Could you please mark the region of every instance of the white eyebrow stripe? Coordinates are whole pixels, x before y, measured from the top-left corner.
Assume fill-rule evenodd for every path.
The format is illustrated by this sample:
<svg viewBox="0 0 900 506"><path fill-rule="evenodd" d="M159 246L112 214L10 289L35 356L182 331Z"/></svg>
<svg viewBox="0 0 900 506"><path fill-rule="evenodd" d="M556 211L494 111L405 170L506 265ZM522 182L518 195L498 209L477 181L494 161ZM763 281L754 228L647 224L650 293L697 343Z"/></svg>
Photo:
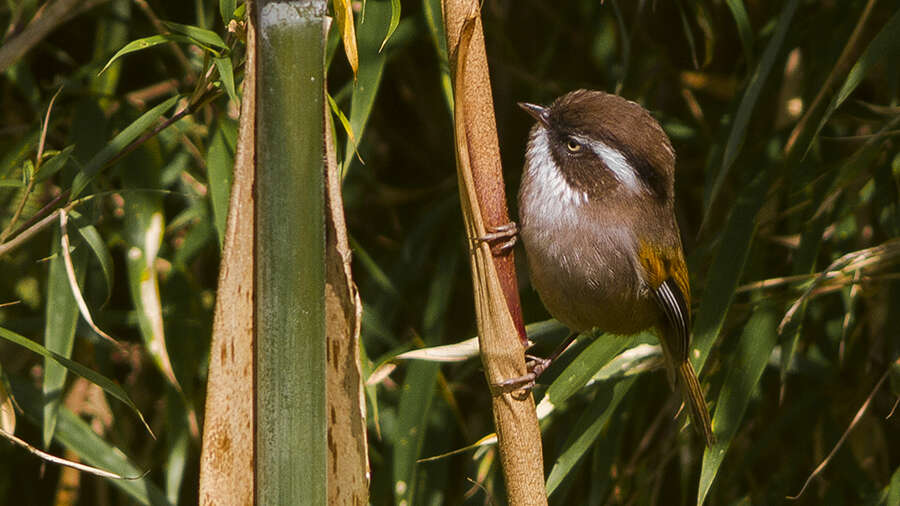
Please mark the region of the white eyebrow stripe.
<svg viewBox="0 0 900 506"><path fill-rule="evenodd" d="M599 157L600 157L619 182L628 189L635 193L645 190L645 189L636 171L630 164L621 152L600 141L593 140L582 136L574 136L579 142L587 146Z"/></svg>

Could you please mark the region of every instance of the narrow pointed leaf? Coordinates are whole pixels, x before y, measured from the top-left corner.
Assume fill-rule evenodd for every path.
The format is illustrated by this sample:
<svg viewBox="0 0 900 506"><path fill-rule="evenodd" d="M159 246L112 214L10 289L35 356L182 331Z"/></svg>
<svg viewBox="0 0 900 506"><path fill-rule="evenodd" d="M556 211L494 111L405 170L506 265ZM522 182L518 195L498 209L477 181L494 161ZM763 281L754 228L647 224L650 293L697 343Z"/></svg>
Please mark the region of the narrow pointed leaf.
<svg viewBox="0 0 900 506"><path fill-rule="evenodd" d="M183 35L175 34L161 34L135 40L127 44L114 54L101 70L101 74L107 70L113 63L121 57L128 54L146 49L162 44L171 42L192 43L192 39Z"/></svg>
<svg viewBox="0 0 900 506"><path fill-rule="evenodd" d="M104 166L108 162L116 155L147 130L180 99L180 95L176 95L157 105L145 113L118 134L86 164L82 171L77 174L72 184L72 189L70 195L70 200L76 199Z"/></svg>
<svg viewBox="0 0 900 506"><path fill-rule="evenodd" d="M45 311L44 343L48 351L52 351L68 359L71 355L74 343L74 337L79 311L71 290L64 260L61 253L57 231L53 251L55 255L50 260L47 281L47 300ZM54 358L45 356L44 365L44 380L42 386L45 399L43 410L43 444L46 449L52 440L56 425L58 409L61 403L68 370L65 366L57 362ZM78 250L72 254L78 281L84 280L87 256L85 250Z"/></svg>
<svg viewBox="0 0 900 506"><path fill-rule="evenodd" d="M203 45L217 47L221 49L229 48L222 38L216 33L212 31L194 26L167 21L162 23L168 28L173 31L187 36Z"/></svg>
<svg viewBox="0 0 900 506"><path fill-rule="evenodd" d="M763 302L754 313L744 328L737 348L732 355L732 362L719 395L713 418L713 426L717 439L716 443L705 451L701 471L697 504L703 505L732 440L739 428L754 389L760 378L776 341L777 315L771 303Z"/></svg>
<svg viewBox="0 0 900 506"><path fill-rule="evenodd" d="M391 0L391 17L387 33L379 48L379 53L383 50L388 41L393 34L399 24L401 12L401 4L400 0Z"/></svg>
<svg viewBox="0 0 900 506"><path fill-rule="evenodd" d="M215 58L214 61L216 66L222 83L225 88L229 98L237 104L239 104L239 99L236 93L233 68L231 58L227 56Z"/></svg>
<svg viewBox="0 0 900 506"><path fill-rule="evenodd" d="M54 439L79 456L82 461L92 466L111 471L126 477L142 476L145 471L132 464L126 455L118 448L112 445L93 431L89 424L65 407L60 407L58 421ZM109 483L127 494L140 504L158 506L171 504L161 489L146 477L135 479L110 479ZM39 393L25 381L11 377L11 385L18 404L24 411L26 417L36 424L40 418L42 401Z"/></svg>
<svg viewBox="0 0 900 506"><path fill-rule="evenodd" d="M345 54L352 70L355 80L359 67L359 55L356 36L356 29L354 21L353 12L350 0L332 0L338 30L340 31Z"/></svg>
<svg viewBox="0 0 900 506"><path fill-rule="evenodd" d="M722 165L715 177L709 196L708 203L703 222L706 222L719 195L744 142L751 117L756 109L757 102L768 80L769 75L777 62L790 27L793 16L799 4L799 0L789 0L779 15L775 32L768 44L758 65L751 76L735 116L724 152Z"/></svg>
<svg viewBox="0 0 900 506"><path fill-rule="evenodd" d="M548 496L552 494L581 459L592 447L621 401L634 383L635 378L629 378L624 380L605 383L599 387L592 402L580 417L571 431L572 437L566 444L550 471L546 484L546 492Z"/></svg>
<svg viewBox="0 0 900 506"><path fill-rule="evenodd" d="M41 345L21 335L7 329L0 327L0 337L25 348L46 358L52 359L70 371L92 382L114 397L126 404L140 419L149 433L153 436L153 433L135 404L121 387L104 376L84 366L48 349Z"/></svg>

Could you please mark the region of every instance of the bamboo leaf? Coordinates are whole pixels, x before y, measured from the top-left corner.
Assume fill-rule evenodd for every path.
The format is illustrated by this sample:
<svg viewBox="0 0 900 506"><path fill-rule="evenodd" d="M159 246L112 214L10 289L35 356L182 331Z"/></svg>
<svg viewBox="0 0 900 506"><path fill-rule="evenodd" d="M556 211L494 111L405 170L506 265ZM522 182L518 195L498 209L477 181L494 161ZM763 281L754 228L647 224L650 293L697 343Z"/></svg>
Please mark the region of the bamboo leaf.
<svg viewBox="0 0 900 506"><path fill-rule="evenodd" d="M546 484L546 492L548 496L554 492L581 459L592 447L621 401L634 383L635 378L629 378L619 381L606 382L599 387L592 402L580 417L572 429L570 439L564 444L564 448L551 469Z"/></svg>
<svg viewBox="0 0 900 506"><path fill-rule="evenodd" d="M234 174L233 169L237 138L237 131L235 123L230 120L220 119L209 143L206 159L208 174L209 191L215 227L218 235L220 250L224 243L231 190Z"/></svg>
<svg viewBox="0 0 900 506"><path fill-rule="evenodd" d="M352 70L355 79L356 79L359 66L359 55L356 36L356 29L354 21L353 12L350 0L332 0L336 20L338 29L340 31L345 53Z"/></svg>
<svg viewBox="0 0 900 506"><path fill-rule="evenodd" d="M221 37L215 32L195 26L182 24L164 20L163 24L168 28L173 31L187 36L194 41L199 42L201 46L213 46L222 49L228 49L227 45Z"/></svg>
<svg viewBox="0 0 900 506"><path fill-rule="evenodd" d="M232 19L234 18L237 0L219 0L219 12L224 24L227 26Z"/></svg>
<svg viewBox="0 0 900 506"><path fill-rule="evenodd" d="M239 107L240 102L235 90L235 86L233 68L231 58L227 56L214 58L214 60L222 83L223 84L230 99L235 102Z"/></svg>
<svg viewBox="0 0 900 506"><path fill-rule="evenodd" d="M391 0L391 17L387 33L378 50L380 54L391 37L399 24L401 13L401 4L400 0Z"/></svg>
<svg viewBox="0 0 900 506"><path fill-rule="evenodd" d="M606 364L627 348L645 340L654 339L651 334L645 332L634 336L618 336L605 334L595 338L593 342L570 364L559 375L548 388L546 393L539 403L538 411L545 409L549 406L559 406L583 387Z"/></svg>
<svg viewBox="0 0 900 506"><path fill-rule="evenodd" d="M414 504L416 483L416 462L419 457L426 432L426 422L434 392L435 381L439 370L436 363L416 361L410 363L404 383L399 406L397 412L397 427L394 435L393 474L393 484L395 495L395 504Z"/></svg>
<svg viewBox="0 0 900 506"><path fill-rule="evenodd" d="M387 2L371 2L366 5L366 21L358 26L357 40L360 63L357 75L357 81L352 90L350 113L349 118L350 130L355 134L357 142L362 142L365 128L381 83L386 59L386 55L377 50L382 40L381 30L389 23L390 12ZM342 175L346 175L353 159L355 147L351 142L346 144L341 162Z"/></svg>
<svg viewBox="0 0 900 506"><path fill-rule="evenodd" d="M65 148L56 154L51 158L42 164L36 175L36 181L39 182L44 180L53 175L64 167L70 158L74 149L75 145L70 145Z"/></svg>
<svg viewBox="0 0 900 506"><path fill-rule="evenodd" d="M747 11L745 6L743 0L726 0L726 4L734 17L743 51L747 68L753 68L754 64L754 36Z"/></svg>
<svg viewBox="0 0 900 506"><path fill-rule="evenodd" d="M771 176L765 171L755 177L739 196L731 212L720 240L718 249L706 277L709 280L704 291L693 329L693 337L691 359L698 373L700 373L710 351L718 336L724 322L749 255L756 228L756 216L764 203Z"/></svg>
<svg viewBox="0 0 900 506"><path fill-rule="evenodd" d="M92 382L114 397L126 404L140 419L149 433L155 438L152 431L137 407L122 388L107 378L92 370L42 346L21 335L7 329L0 327L0 337L25 348L46 358L52 359L70 371Z"/></svg>
<svg viewBox="0 0 900 506"><path fill-rule="evenodd" d="M76 176L72 184L72 189L70 193L70 201L78 197L85 188L110 160L149 128L182 97L176 95L157 105L142 115L117 135L92 158Z"/></svg>
<svg viewBox="0 0 900 506"><path fill-rule="evenodd" d="M900 57L900 10L898 10L888 21L872 41L849 72L845 81L833 98L821 119L811 139L817 136L833 114L858 86L876 63L883 62L896 62ZM804 150L804 154L808 151L812 144L811 141Z"/></svg>
<svg viewBox="0 0 900 506"><path fill-rule="evenodd" d="M799 4L799 0L790 0L779 14L775 32L768 44L759 63L750 79L739 106L731 129L728 138L721 167L715 177L709 196L708 203L703 220L705 225L719 195L744 142L751 117L756 109L756 103L767 82L768 77L775 65L787 35L794 14Z"/></svg>
<svg viewBox="0 0 900 506"><path fill-rule="evenodd" d="M117 60L121 57L128 54L146 49L162 44L171 42L192 43L192 39L183 35L175 34L160 34L135 40L127 44L114 54L108 61L100 71L99 74L103 73Z"/></svg>
<svg viewBox="0 0 900 506"><path fill-rule="evenodd" d="M736 350L732 354L732 360L722 388L720 392L713 417L713 425L717 438L716 444L705 450L702 465L697 502L698 506L703 504L715 479L721 464L733 439L739 428L754 389L760 378L776 341L777 316L772 304L767 301L762 301L744 328Z"/></svg>
<svg viewBox="0 0 900 506"><path fill-rule="evenodd" d="M78 226L78 231L81 236L87 243L93 252L102 270L107 289L104 304L108 303L112 294L114 278L113 258L107 247L105 242L94 225L89 223ZM77 220L81 221L81 215L75 211L69 211L70 215Z"/></svg>
<svg viewBox="0 0 900 506"><path fill-rule="evenodd" d="M90 426L66 407L60 407L58 421L54 439L78 455L83 462L102 469L113 470L119 475L128 477L143 476L144 472L132 464L122 450L112 445L94 432ZM110 479L109 483L127 494L140 504L158 506L170 504L165 495L147 476L135 479ZM10 382L18 405L23 409L26 417L35 423L40 420L42 403L40 395L33 387L23 380L13 377Z"/></svg>
<svg viewBox="0 0 900 506"><path fill-rule="evenodd" d="M78 316L78 308L70 288L64 260L61 254L58 230L55 235L53 251L54 255L51 259L47 277L47 299L45 310L44 342L47 349L67 358L71 356L74 343L74 337ZM56 429L57 416L67 375L67 368L51 357L44 357L44 379L42 386L45 401L42 418L43 444L45 448L49 447ZM88 258L85 249L73 252L73 260L79 282L84 279L86 262Z"/></svg>
<svg viewBox="0 0 900 506"><path fill-rule="evenodd" d="M67 229L67 225L68 213L62 208L59 213L61 246L60 253L63 259L72 295L84 320L88 323L92 330L101 337L114 344L119 344L116 340L101 329L94 322L86 302L82 294L71 257Z"/></svg>

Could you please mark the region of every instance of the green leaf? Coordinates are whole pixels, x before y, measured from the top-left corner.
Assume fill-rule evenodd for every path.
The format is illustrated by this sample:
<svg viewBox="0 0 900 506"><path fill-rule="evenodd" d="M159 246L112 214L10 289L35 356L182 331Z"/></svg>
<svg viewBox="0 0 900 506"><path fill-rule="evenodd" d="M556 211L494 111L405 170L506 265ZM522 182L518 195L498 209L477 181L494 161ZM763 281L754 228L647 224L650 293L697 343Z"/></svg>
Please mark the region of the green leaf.
<svg viewBox="0 0 900 506"><path fill-rule="evenodd" d="M207 165L209 190L215 227L218 235L220 250L224 243L228 211L233 178L233 172L237 135L237 125L233 120L221 118L218 122L209 144L206 160Z"/></svg>
<svg viewBox="0 0 900 506"><path fill-rule="evenodd" d="M762 58L751 77L740 103L726 145L721 168L716 175L709 197L703 220L706 224L727 178L744 142L751 117L756 109L756 103L766 84L769 75L776 63L789 30L790 24L794 14L799 4L799 0L790 0L778 16L778 22L775 33L764 51Z"/></svg>
<svg viewBox="0 0 900 506"><path fill-rule="evenodd" d="M588 407L579 418L572 430L570 439L565 443L564 448L555 461L546 482L546 492L548 496L552 494L581 459L592 447L621 401L633 384L636 377L617 381L605 382L599 386L594 398Z"/></svg>
<svg viewBox="0 0 900 506"><path fill-rule="evenodd" d="M820 121L812 137L818 135L833 113L850 95L858 86L874 65L880 62L885 62L889 65L896 63L900 57L900 9L890 19L871 42L850 71L845 81L833 98ZM807 152L812 143L810 142L802 152Z"/></svg>
<svg viewBox="0 0 900 506"><path fill-rule="evenodd" d="M240 102L235 90L234 76L231 58L225 55L224 57L219 57L214 59L220 78L228 94L229 98L237 104L241 103Z"/></svg>
<svg viewBox="0 0 900 506"><path fill-rule="evenodd" d="M13 188L23 188L27 185L20 179L2 179L0 182L0 187Z"/></svg>
<svg viewBox="0 0 900 506"><path fill-rule="evenodd" d="M718 336L726 317L745 266L756 229L756 217L764 203L771 176L765 171L757 175L739 196L732 210L720 239L718 249L706 277L708 281L704 291L693 329L691 359L698 373L700 373L710 351Z"/></svg>
<svg viewBox="0 0 900 506"><path fill-rule="evenodd" d="M79 310L71 291L63 257L60 252L59 230L54 232L53 249L54 254L50 261L47 279L47 300L45 308L44 344L47 350L66 358L71 356ZM68 371L65 366L59 363L53 357L44 357L44 380L42 385L45 401L43 412L43 448L49 447L56 427L58 410L62 400L64 387ZM72 252L72 260L78 282L83 282L87 260L86 250L80 249Z"/></svg>
<svg viewBox="0 0 900 506"><path fill-rule="evenodd" d="M234 18L236 6L236 0L219 0L219 9L221 17L225 26L228 26L229 22Z"/></svg>
<svg viewBox="0 0 900 506"><path fill-rule="evenodd" d="M367 14L365 22L359 24L357 31L357 42L359 58L359 66L356 83L352 90L350 113L349 119L350 129L356 136L356 142L362 142L364 131L382 80L386 56L378 50L382 40L382 30L389 22L390 14L387 2L372 2L367 5ZM347 143L342 160L341 174L346 175L353 159L353 154L356 148L353 143Z"/></svg>
<svg viewBox="0 0 900 506"><path fill-rule="evenodd" d="M648 331L634 336L621 336L605 334L599 336L566 367L548 388L546 393L539 404L544 405L559 406L578 391L606 364L627 348L643 341L655 339Z"/></svg>
<svg viewBox="0 0 900 506"><path fill-rule="evenodd" d="M754 37L749 18L743 0L726 0L726 4L730 10L735 20L744 55L747 68L752 68L754 64L754 56L753 51L754 41Z"/></svg>
<svg viewBox="0 0 900 506"><path fill-rule="evenodd" d="M393 34L399 24L401 13L401 4L400 0L391 0L391 14L390 21L387 33L377 52L381 53L390 38Z"/></svg>
<svg viewBox="0 0 900 506"><path fill-rule="evenodd" d="M72 189L70 195L70 202L78 197L85 188L106 164L148 129L180 99L181 95L176 95L157 105L142 115L117 135L87 163L84 167L76 176L72 184Z"/></svg>
<svg viewBox="0 0 900 506"><path fill-rule="evenodd" d="M717 401L713 421L713 425L718 441L705 451L701 471L697 504L702 505L713 483L731 442L739 428L754 389L762 374L776 341L777 316L773 304L763 299L745 326L736 350L732 354L733 358Z"/></svg>
<svg viewBox="0 0 900 506"><path fill-rule="evenodd" d="M332 113L337 117L343 128L348 139L348 146L352 146L355 153L359 157L357 140L353 133L352 127L349 122L346 116L335 101L331 94L326 92L326 96Z"/></svg>
<svg viewBox="0 0 900 506"><path fill-rule="evenodd" d="M898 466L892 475L890 482L886 491L886 499L884 504L887 506L900 506L900 466Z"/></svg>
<svg viewBox="0 0 900 506"><path fill-rule="evenodd" d="M213 46L222 49L228 49L227 45L221 37L216 32L190 25L186 25L168 21L162 23L168 28L173 31L187 36L194 41L199 43L204 46Z"/></svg>
<svg viewBox="0 0 900 506"><path fill-rule="evenodd" d="M84 222L81 215L73 210L68 212L76 221L76 225L81 236L89 245L99 263L105 279L107 291L104 304L108 303L112 294L114 279L114 275L113 258L107 247L105 242L94 225L89 223Z"/></svg>
<svg viewBox="0 0 900 506"><path fill-rule="evenodd" d="M393 451L393 488L395 492L395 504L414 504L416 484L416 461L419 457L426 432L426 423L434 393L439 364L429 362L415 361L409 364L397 413L397 421Z"/></svg>
<svg viewBox="0 0 900 506"><path fill-rule="evenodd" d="M46 358L52 359L70 371L92 382L114 397L126 404L139 418L149 433L153 435L152 431L137 407L122 388L104 376L45 347L27 338L7 329L0 327L0 337L25 348Z"/></svg>
<svg viewBox="0 0 900 506"><path fill-rule="evenodd" d="M122 451L97 435L87 423L63 405L59 410L57 426L54 439L79 456L84 463L128 477L140 477L145 472L133 465ZM133 479L108 479L111 485L118 488L141 504L159 506L170 504L159 487L146 477ZM17 403L23 410L27 418L36 424L41 419L42 400L40 394L28 382L12 376L10 380Z"/></svg>
<svg viewBox="0 0 900 506"><path fill-rule="evenodd" d="M36 181L39 182L48 178L63 168L70 158L74 149L75 145L70 145L42 164L36 175Z"/></svg>
<svg viewBox="0 0 900 506"><path fill-rule="evenodd" d="M118 59L124 55L139 51L162 44L170 42L192 43L194 41L190 38L182 35L174 34L161 34L135 40L127 44L114 54L99 72L101 74L105 71Z"/></svg>

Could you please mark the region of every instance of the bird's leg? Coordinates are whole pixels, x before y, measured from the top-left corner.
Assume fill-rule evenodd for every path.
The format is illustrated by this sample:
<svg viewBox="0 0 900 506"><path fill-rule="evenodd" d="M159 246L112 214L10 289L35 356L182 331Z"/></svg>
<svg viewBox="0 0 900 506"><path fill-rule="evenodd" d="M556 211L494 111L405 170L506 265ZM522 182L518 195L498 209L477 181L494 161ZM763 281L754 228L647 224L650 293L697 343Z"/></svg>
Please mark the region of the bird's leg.
<svg viewBox="0 0 900 506"><path fill-rule="evenodd" d="M512 250L518 239L518 227L516 223L511 221L511 222L494 227L489 227L487 233L474 239L476 243L486 242L490 245L493 256L501 256Z"/></svg>
<svg viewBox="0 0 900 506"><path fill-rule="evenodd" d="M573 331L554 351L548 358L543 358L530 355L526 355L526 367L528 372L521 376L507 379L493 385L500 393L507 393L522 390L526 392L534 388L537 379L574 341L579 334Z"/></svg>

